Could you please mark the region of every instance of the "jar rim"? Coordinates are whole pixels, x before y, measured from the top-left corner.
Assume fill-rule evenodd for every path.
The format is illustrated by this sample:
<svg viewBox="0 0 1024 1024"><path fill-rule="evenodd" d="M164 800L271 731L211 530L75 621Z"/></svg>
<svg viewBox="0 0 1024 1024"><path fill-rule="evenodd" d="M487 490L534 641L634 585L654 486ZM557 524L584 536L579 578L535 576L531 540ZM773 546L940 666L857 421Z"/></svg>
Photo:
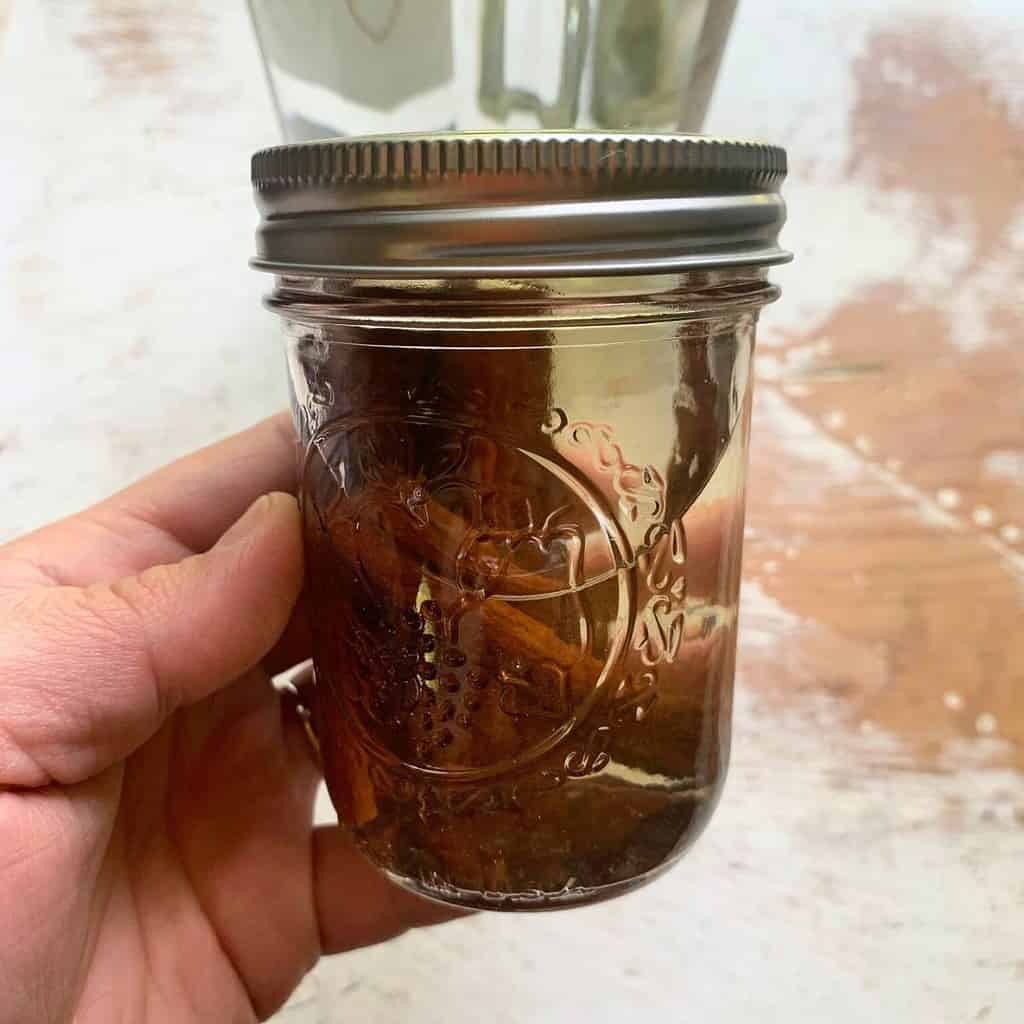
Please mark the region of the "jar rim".
<svg viewBox="0 0 1024 1024"><path fill-rule="evenodd" d="M488 335L495 346L522 346L515 336L530 332L585 328L584 335L596 327L711 321L753 313L777 299L780 291L762 268L730 268L670 275L502 280L490 278L414 280L370 278L354 279L332 276L277 276L274 290L264 298L264 306L290 323L308 328L358 328L368 344L376 332L444 334L446 345L475 346L474 335ZM586 344L586 339L577 339L573 344Z"/></svg>

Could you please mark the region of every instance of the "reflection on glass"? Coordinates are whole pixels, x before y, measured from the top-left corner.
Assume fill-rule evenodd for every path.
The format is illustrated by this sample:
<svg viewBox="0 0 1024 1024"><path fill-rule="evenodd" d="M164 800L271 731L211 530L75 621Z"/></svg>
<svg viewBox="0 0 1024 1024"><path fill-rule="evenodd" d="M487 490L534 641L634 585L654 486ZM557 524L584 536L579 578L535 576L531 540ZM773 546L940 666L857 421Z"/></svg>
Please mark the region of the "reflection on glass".
<svg viewBox="0 0 1024 1024"><path fill-rule="evenodd" d="M737 0L349 0L249 0L271 94L286 140L296 142L325 136L410 131L564 128L700 130Z"/></svg>

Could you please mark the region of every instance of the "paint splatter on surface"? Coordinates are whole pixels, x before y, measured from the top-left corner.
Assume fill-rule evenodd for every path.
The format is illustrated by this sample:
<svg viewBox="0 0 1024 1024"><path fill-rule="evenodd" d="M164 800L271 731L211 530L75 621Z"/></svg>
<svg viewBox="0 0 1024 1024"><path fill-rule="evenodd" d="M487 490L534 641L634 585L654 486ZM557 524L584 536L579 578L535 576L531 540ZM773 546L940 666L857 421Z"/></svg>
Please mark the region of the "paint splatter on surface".
<svg viewBox="0 0 1024 1024"><path fill-rule="evenodd" d="M958 754L994 769L1024 768L1024 570L1015 523L1024 522L1024 477L1018 460L1024 421L1024 319L1018 302L1024 286L1020 223L1024 223L1024 126L986 76L985 46L960 27L926 19L876 30L852 65L855 93L848 125L852 151L844 172L849 180L882 192L908 195L922 263L947 234L962 243L948 274L877 276L805 329L787 331L771 351L775 372L756 400L750 520L760 532L747 543L747 566L764 592L804 624L775 669L748 649L742 657L752 683L784 701L809 691L838 696L850 726L864 721L899 738L918 767L947 769ZM800 562L775 573L778 546L803 537ZM794 382L810 389L804 396L785 386Z"/></svg>
<svg viewBox="0 0 1024 1024"><path fill-rule="evenodd" d="M169 4L152 3L147 0L92 0L87 24L72 36L74 43L95 60L108 84L121 88L138 88L151 79L164 80L195 72L195 63L208 61L210 50L208 36L209 21L202 9L192 0Z"/></svg>
<svg viewBox="0 0 1024 1024"><path fill-rule="evenodd" d="M849 175L871 181L883 190L910 191L922 208L922 221L929 227L957 230L964 213L971 224L969 271L974 272L1013 247L1012 230L1022 201L1021 184L1024 173L1024 154L1020 149L1020 126L1012 117L1009 100L997 94L988 60L987 43L957 22L937 19L912 19L873 33L863 54L852 65L858 94L849 129L854 151L849 163ZM956 145L949 145L953 131Z"/></svg>

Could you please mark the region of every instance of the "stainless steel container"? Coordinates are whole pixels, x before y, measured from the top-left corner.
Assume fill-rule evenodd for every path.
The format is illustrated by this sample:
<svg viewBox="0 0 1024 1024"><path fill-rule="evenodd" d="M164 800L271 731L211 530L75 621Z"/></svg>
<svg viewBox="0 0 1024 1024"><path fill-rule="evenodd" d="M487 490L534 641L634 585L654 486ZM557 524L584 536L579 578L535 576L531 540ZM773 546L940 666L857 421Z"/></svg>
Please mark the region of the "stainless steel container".
<svg viewBox="0 0 1024 1024"><path fill-rule="evenodd" d="M701 130L737 0L344 0L248 0L270 91L285 140L296 142L326 136L409 130L562 129Z"/></svg>

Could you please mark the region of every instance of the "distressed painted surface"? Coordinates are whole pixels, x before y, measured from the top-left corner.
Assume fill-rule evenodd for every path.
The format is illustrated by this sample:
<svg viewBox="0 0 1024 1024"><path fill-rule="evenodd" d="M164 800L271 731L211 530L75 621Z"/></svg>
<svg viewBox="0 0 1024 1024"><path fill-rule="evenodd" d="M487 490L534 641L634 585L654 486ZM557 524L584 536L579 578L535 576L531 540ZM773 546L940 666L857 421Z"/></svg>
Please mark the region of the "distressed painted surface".
<svg viewBox="0 0 1024 1024"><path fill-rule="evenodd" d="M799 149L792 204L800 202L800 185L834 185L833 201L887 212L890 236L873 238L874 261L834 299L803 319L770 326L761 358L760 430L755 429L752 523L761 529L748 548L748 576L806 625L806 685L837 698L850 725L899 740L901 757L924 770L955 771L966 763L993 769L1024 769L1024 330L1024 123L1019 86L1024 65L1000 69L1000 54L1013 48L991 18L889 17L867 26L849 64L844 142L827 162L811 158L801 171ZM750 684L787 700L800 674L752 669ZM846 239L821 239L829 261L843 262Z"/></svg>
<svg viewBox="0 0 1024 1024"><path fill-rule="evenodd" d="M1015 1022L1024 1009L1024 282L1024 21L1014 2L749 1L741 6L708 129L781 141L791 149L789 244L798 260L779 274L786 296L765 314L760 347L734 762L726 798L706 836L682 866L651 889L606 906L532 920L480 918L323 964L285 1021L463 1022L678 1020ZM279 406L285 380L270 321L257 304L263 282L245 270L254 219L245 178L247 154L274 134L242 4L28 0L0 7L0 130L3 134L0 319L0 540L94 499L150 467Z"/></svg>

